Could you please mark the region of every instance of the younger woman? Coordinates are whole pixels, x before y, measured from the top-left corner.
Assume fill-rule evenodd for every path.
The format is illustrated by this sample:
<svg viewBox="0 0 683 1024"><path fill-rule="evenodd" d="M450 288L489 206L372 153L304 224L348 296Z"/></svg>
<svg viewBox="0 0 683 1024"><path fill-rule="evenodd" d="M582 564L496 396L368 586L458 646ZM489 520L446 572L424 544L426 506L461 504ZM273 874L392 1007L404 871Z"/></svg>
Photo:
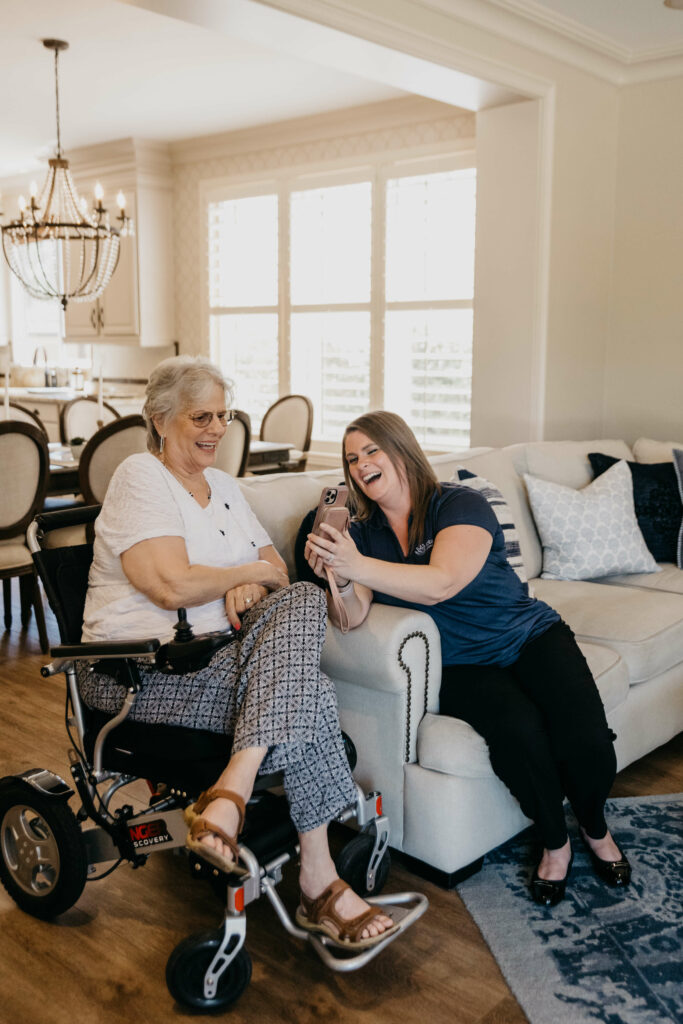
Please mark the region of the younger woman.
<svg viewBox="0 0 683 1024"><path fill-rule="evenodd" d="M320 576L332 568L352 628L363 622L373 601L419 609L431 615L440 630L442 651L441 713L467 721L487 741L493 768L538 827L544 848L530 890L536 902L550 907L563 899L573 857L562 809L565 794L575 811L596 873L609 884L623 886L630 882L630 865L608 831L603 809L617 770L612 738L594 679L569 627L549 605L532 598L507 561L502 530L485 497L465 486L439 483L409 426L398 416L382 410L359 417L346 428L342 454L346 480L357 513L348 535L324 524L324 537L309 534L307 556L310 567ZM330 618L339 625L337 613L330 601Z"/></svg>

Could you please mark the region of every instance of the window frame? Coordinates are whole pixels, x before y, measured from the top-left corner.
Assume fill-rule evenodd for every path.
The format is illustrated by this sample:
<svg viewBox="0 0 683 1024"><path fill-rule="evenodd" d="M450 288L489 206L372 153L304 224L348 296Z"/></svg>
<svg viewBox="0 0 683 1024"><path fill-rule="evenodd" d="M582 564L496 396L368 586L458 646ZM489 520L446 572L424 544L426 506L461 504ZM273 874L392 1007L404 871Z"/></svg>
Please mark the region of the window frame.
<svg viewBox="0 0 683 1024"><path fill-rule="evenodd" d="M413 151L371 159L329 165L288 167L280 170L204 180L200 183L201 263L201 308L204 350L215 360L219 359L211 339L211 316L225 314L274 313L278 316L278 397L291 392L291 314L298 312L364 311L370 314L370 359L369 408L382 408L384 399L385 343L385 313L393 310L474 309L474 299L386 301L385 294L386 187L390 179L474 168L476 173L476 149L470 145L460 149L455 145L444 152L441 146L435 152ZM299 305L291 303L289 286L290 250L290 197L293 192L356 183L369 181L371 186L371 263L370 298L368 302ZM209 213L211 203L276 193L278 200L278 303L270 306L211 306L210 299ZM315 421L312 447L321 454L338 454L339 443L315 437Z"/></svg>

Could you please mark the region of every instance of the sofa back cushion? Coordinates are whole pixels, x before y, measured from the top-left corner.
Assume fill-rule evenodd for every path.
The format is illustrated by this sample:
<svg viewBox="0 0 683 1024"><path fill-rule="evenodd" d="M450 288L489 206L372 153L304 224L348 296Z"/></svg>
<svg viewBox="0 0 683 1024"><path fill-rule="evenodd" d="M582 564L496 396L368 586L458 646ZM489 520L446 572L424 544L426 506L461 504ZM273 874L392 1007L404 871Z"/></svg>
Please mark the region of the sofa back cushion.
<svg viewBox="0 0 683 1024"><path fill-rule="evenodd" d="M276 474L239 478L238 482L253 511L270 536L274 545L286 562L292 580L297 578L295 560L295 541L303 519L309 511L317 506L323 487L334 486L343 481L344 474L341 466L332 469L292 474ZM430 458L439 480L449 481L460 457L458 453L446 453ZM469 450L475 452L494 451L487 447Z"/></svg>
<svg viewBox="0 0 683 1024"><path fill-rule="evenodd" d="M540 575L542 563L542 550L529 506L523 481L517 471L508 449L491 449L482 453L461 453L458 457L459 464L494 484L502 493L510 509L515 527L518 534L522 557L527 577L531 579Z"/></svg>
<svg viewBox="0 0 683 1024"><path fill-rule="evenodd" d="M294 548L296 536L303 518L310 509L317 506L323 487L337 485L343 478L343 471L338 470L307 473L279 474L240 478L238 482L252 510L268 533L274 545L286 562L291 579L296 579Z"/></svg>
<svg viewBox="0 0 683 1024"><path fill-rule="evenodd" d="M522 475L526 473L578 488L587 485L593 478L587 453L596 451L628 460L634 458L631 449L621 440L592 440L576 442L532 442L514 445L501 449L482 447L432 456L429 460L441 482L450 480L459 464L487 479L501 491L509 506L519 537L523 561L529 580L541 575L542 564L542 549L530 509ZM335 469L295 474L283 474L240 478L239 483L252 508L285 560L291 575L295 578L294 544L301 521L309 510L317 505L323 486L332 486L344 479L341 467Z"/></svg>
<svg viewBox="0 0 683 1024"><path fill-rule="evenodd" d="M667 441L660 441L647 438L640 438L633 444L633 449L635 460L639 463L654 463L671 462L673 459L672 451L674 448L683 449L683 442Z"/></svg>
<svg viewBox="0 0 683 1024"><path fill-rule="evenodd" d="M481 494L489 503L502 529L505 543L506 555L508 562L523 584L527 584L528 580L521 552L518 533L515 526L511 511L502 493L491 482L460 465L453 477L453 482L469 487Z"/></svg>

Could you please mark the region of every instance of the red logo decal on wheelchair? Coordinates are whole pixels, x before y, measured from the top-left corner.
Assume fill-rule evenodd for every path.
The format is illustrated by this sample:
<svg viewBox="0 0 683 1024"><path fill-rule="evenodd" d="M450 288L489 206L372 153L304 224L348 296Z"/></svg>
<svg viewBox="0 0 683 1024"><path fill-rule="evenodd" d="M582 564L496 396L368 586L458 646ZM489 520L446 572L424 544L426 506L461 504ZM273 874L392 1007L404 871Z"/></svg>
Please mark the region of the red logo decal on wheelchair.
<svg viewBox="0 0 683 1024"><path fill-rule="evenodd" d="M171 841L171 836L168 831L166 823L163 819L157 819L129 826L129 832L132 843L136 849L160 844Z"/></svg>

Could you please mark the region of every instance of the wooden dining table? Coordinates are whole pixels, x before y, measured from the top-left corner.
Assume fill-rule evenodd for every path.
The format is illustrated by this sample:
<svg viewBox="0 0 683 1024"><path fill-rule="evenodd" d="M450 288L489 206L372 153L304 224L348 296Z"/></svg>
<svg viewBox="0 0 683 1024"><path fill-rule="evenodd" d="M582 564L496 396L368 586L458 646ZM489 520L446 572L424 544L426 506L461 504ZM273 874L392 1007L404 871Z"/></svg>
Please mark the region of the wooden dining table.
<svg viewBox="0 0 683 1024"><path fill-rule="evenodd" d="M79 461L73 458L70 447L56 442L50 442L48 446L50 463L49 470L48 495L54 496L68 494L79 493ZM274 463L286 462L293 445L289 443L277 442L268 442L255 439L250 442L250 454L247 468Z"/></svg>
<svg viewBox="0 0 683 1024"><path fill-rule="evenodd" d="M52 496L79 493L79 475L78 470L79 464L78 460L73 458L70 447L57 442L50 442L48 446L49 456L49 474L47 494Z"/></svg>

